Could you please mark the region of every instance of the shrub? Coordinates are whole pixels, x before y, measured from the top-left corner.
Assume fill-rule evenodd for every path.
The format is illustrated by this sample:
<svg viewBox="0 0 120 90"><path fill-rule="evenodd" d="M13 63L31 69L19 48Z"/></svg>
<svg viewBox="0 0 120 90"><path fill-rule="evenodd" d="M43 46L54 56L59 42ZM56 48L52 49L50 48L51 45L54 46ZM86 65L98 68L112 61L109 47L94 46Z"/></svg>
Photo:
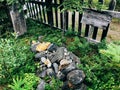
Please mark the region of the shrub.
<svg viewBox="0 0 120 90"><path fill-rule="evenodd" d="M120 63L120 45L117 45L113 43L111 43L107 45L107 49L101 49L99 50L102 55L104 55L110 59L114 62L116 62Z"/></svg>
<svg viewBox="0 0 120 90"><path fill-rule="evenodd" d="M0 39L0 54L1 52L0 57L0 83L4 83L9 82L12 78L13 76L17 74L17 75L20 74L20 71L22 75L24 72L33 71L33 69L35 69L31 62L31 61L33 57L32 53L30 52L29 51L28 46L24 45L23 41L21 44L19 40L9 39Z"/></svg>
<svg viewBox="0 0 120 90"><path fill-rule="evenodd" d="M10 88L13 90L35 90L36 88L37 83L38 85L39 77L36 77L34 73L26 73L25 72L24 77L18 77L18 76L15 78L13 78L13 83L9 85L9 89Z"/></svg>
<svg viewBox="0 0 120 90"><path fill-rule="evenodd" d="M49 83L51 84L46 84L45 86L45 90L61 90L62 85L63 85L62 81L61 81L58 79L52 78L51 82Z"/></svg>

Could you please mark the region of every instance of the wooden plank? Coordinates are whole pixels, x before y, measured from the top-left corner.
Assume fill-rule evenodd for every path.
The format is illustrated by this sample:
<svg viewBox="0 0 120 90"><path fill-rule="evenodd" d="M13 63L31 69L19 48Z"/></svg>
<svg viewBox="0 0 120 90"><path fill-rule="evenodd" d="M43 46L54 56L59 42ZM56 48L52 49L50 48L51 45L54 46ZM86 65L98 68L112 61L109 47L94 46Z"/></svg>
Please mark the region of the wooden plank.
<svg viewBox="0 0 120 90"><path fill-rule="evenodd" d="M26 31L27 33L26 21L24 17L24 14L23 9L20 13L18 9L17 11L17 6L15 3L13 6L12 4L12 9L10 10L10 14L13 26L15 32L17 36L23 35Z"/></svg>
<svg viewBox="0 0 120 90"><path fill-rule="evenodd" d="M78 36L82 36L81 35L82 23L81 24L82 14L79 13L79 17L78 24Z"/></svg>
<svg viewBox="0 0 120 90"><path fill-rule="evenodd" d="M43 15L44 23L46 23L45 11L45 7L46 6L42 5L42 11ZM40 1L43 2L43 0Z"/></svg>
<svg viewBox="0 0 120 90"><path fill-rule="evenodd" d="M115 11L103 10L102 12L106 14L110 15L114 18L120 18L120 12Z"/></svg>
<svg viewBox="0 0 120 90"><path fill-rule="evenodd" d="M53 13L51 5L52 1L53 0L45 0L46 2L46 3L50 4L46 6L47 13L48 23L49 24L51 25L49 26L53 26Z"/></svg>
<svg viewBox="0 0 120 90"><path fill-rule="evenodd" d="M36 19L35 7L33 3L32 4L33 14L33 18Z"/></svg>
<svg viewBox="0 0 120 90"><path fill-rule="evenodd" d="M75 12L73 12L72 15L72 31L75 31Z"/></svg>
<svg viewBox="0 0 120 90"><path fill-rule="evenodd" d="M95 12L100 12L100 13L109 15L114 18L120 18L120 12L116 11L105 10L99 11L98 11L94 9L82 8L85 10L91 10Z"/></svg>
<svg viewBox="0 0 120 90"><path fill-rule="evenodd" d="M37 19L40 20L39 18L38 7L37 8L38 4L35 4L36 14Z"/></svg>
<svg viewBox="0 0 120 90"><path fill-rule="evenodd" d="M58 27L58 14L57 7L55 7L55 17L56 27ZM57 0L54 0L54 3L57 4Z"/></svg>
<svg viewBox="0 0 120 90"><path fill-rule="evenodd" d="M38 4L39 12L40 16L39 14L40 20L40 22L43 22L42 13L41 9L40 4Z"/></svg>
<svg viewBox="0 0 120 90"><path fill-rule="evenodd" d="M93 36L92 34L92 39L96 39L98 30L98 27L94 27Z"/></svg>
<svg viewBox="0 0 120 90"><path fill-rule="evenodd" d="M69 14L67 10L66 12L66 30L68 30L68 26L69 18L68 20L69 17L68 16Z"/></svg>
<svg viewBox="0 0 120 90"><path fill-rule="evenodd" d="M91 10L85 10L81 21L82 23L91 25L97 27L104 29L107 27L110 22L111 22L112 18L111 16L103 13Z"/></svg>
<svg viewBox="0 0 120 90"><path fill-rule="evenodd" d="M28 1L27 4L26 4L28 9L29 15L29 17L32 17L30 8L29 3Z"/></svg>
<svg viewBox="0 0 120 90"><path fill-rule="evenodd" d="M88 37L89 29L89 25L87 24L85 28L85 35L83 36Z"/></svg>
<svg viewBox="0 0 120 90"><path fill-rule="evenodd" d="M32 19L34 16L32 8L32 3L30 3L30 8Z"/></svg>
<svg viewBox="0 0 120 90"><path fill-rule="evenodd" d="M101 40L101 41L105 39L107 35L109 27L110 24L109 23L106 29L103 29Z"/></svg>
<svg viewBox="0 0 120 90"><path fill-rule="evenodd" d="M64 15L63 18L63 36L65 34L66 28L66 11L64 11L63 14Z"/></svg>

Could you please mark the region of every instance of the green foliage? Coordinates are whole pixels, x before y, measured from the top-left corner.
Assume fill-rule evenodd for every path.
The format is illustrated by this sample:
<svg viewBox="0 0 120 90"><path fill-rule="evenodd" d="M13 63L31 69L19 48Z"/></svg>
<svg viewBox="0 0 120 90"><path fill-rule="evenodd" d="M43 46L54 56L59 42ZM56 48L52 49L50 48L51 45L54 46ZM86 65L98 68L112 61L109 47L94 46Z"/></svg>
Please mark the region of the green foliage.
<svg viewBox="0 0 120 90"><path fill-rule="evenodd" d="M22 77L18 77L18 76L15 78L13 78L13 83L10 85L8 86L13 90L35 90L37 83L38 85L39 77L36 77L34 73L25 73L23 79Z"/></svg>
<svg viewBox="0 0 120 90"><path fill-rule="evenodd" d="M72 11L78 11L82 13L83 12L83 8L86 8L84 7L89 8L90 7L100 11L103 9L107 9L107 6L104 4L99 3L97 0L94 0L90 3L89 4L90 0L83 0L85 1L81 0L64 0L63 4L62 4L64 8L63 7L63 11L69 10Z"/></svg>
<svg viewBox="0 0 120 90"><path fill-rule="evenodd" d="M102 50L109 50L107 49L105 48L110 48L111 46L107 45L105 44L107 43L103 42L101 44L96 47L94 44L89 51L84 54L84 56L80 57L81 63L83 64L79 65L80 69L84 70L84 71L86 75L85 82L88 87L88 90L118 90L120 89L119 85L120 87L119 80L120 80L119 76L120 72L119 67L120 69L120 63L113 61L112 62L109 58L108 59L106 55L102 54L100 54L98 53L99 49ZM118 50L118 45L113 44L112 47L113 50L111 50L110 49L111 53L115 53L117 52L116 47ZM93 47L95 46L96 48ZM116 53L115 55L117 55ZM112 54L113 57L114 58L114 57ZM116 59L112 59L114 60ZM114 49L113 48L114 46Z"/></svg>
<svg viewBox="0 0 120 90"><path fill-rule="evenodd" d="M74 36L74 40L68 44L67 48L69 48L67 49L73 52L78 55L82 56L90 52L91 51L91 47L90 43L89 43L85 40L86 39L80 38L76 36L75 38Z"/></svg>
<svg viewBox="0 0 120 90"><path fill-rule="evenodd" d="M1 52L0 57L0 82L2 83L9 82L12 78L15 75L20 73L21 71L21 73L31 71L33 72L35 68L34 65L32 65L31 61L33 57L33 55L30 51L29 53L29 49L27 48L30 48L22 43L24 42L19 42L19 40L7 39L0 39L0 54Z"/></svg>
<svg viewBox="0 0 120 90"><path fill-rule="evenodd" d="M59 31L58 30L54 31L48 29L44 36L44 39L42 40L47 41L54 43L56 43L58 45L62 45L63 40L62 35L63 34Z"/></svg>
<svg viewBox="0 0 120 90"><path fill-rule="evenodd" d="M20 77L21 78L17 77L15 78L13 78L13 84L9 85L9 87L13 90L24 90L26 89L22 88L24 84L24 80Z"/></svg>
<svg viewBox="0 0 120 90"><path fill-rule="evenodd" d="M80 12L84 11L83 10L83 7L87 4L84 2L83 4L82 0L64 0L63 4L62 4L64 8L62 9L65 10L76 11L76 10Z"/></svg>
<svg viewBox="0 0 120 90"><path fill-rule="evenodd" d="M120 45L117 45L113 43L111 43L107 45L107 49L101 49L99 50L102 55L104 55L110 59L114 62L116 62L120 63Z"/></svg>
<svg viewBox="0 0 120 90"><path fill-rule="evenodd" d="M51 82L49 83L51 84L46 84L45 86L45 90L61 90L62 85L63 85L62 81L61 81L58 79L52 78Z"/></svg>
<svg viewBox="0 0 120 90"><path fill-rule="evenodd" d="M118 90L120 89L119 84L120 86L119 82L120 78L119 77L120 72L119 67L120 69L120 64L115 63L108 61L110 60L106 58L106 57L98 55L99 54L94 54L90 56L86 55L85 56L81 58L81 61L82 65L80 65L80 69L84 70L85 74L86 74L85 83L88 87L88 90Z"/></svg>

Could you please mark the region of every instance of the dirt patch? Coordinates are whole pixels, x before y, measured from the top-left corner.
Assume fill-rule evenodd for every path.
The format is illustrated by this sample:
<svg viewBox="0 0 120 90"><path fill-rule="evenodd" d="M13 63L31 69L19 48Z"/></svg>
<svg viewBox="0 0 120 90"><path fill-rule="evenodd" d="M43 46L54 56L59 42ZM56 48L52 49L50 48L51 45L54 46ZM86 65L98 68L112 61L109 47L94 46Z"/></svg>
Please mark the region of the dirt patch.
<svg viewBox="0 0 120 90"><path fill-rule="evenodd" d="M110 25L109 32L108 30L107 40L108 42L112 41L116 41L120 40L120 23L116 23L112 22Z"/></svg>

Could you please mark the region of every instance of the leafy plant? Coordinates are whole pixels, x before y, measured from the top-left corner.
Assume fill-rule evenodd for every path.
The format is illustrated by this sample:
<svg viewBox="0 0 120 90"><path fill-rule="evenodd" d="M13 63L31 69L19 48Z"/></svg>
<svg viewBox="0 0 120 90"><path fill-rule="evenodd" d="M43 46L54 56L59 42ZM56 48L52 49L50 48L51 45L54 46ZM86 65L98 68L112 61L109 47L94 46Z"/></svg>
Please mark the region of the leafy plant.
<svg viewBox="0 0 120 90"><path fill-rule="evenodd" d="M62 81L61 81L58 79L52 78L51 82L49 83L51 84L46 84L45 86L45 90L62 90L60 89L63 84Z"/></svg>
<svg viewBox="0 0 120 90"><path fill-rule="evenodd" d="M113 43L111 43L107 45L107 49L101 49L99 50L102 55L104 55L110 59L115 62L118 62L119 64L120 60L120 46Z"/></svg>
<svg viewBox="0 0 120 90"><path fill-rule="evenodd" d="M24 84L24 80L20 77L21 78L17 77L15 78L13 78L13 83L10 85L8 86L13 90L26 90L23 88Z"/></svg>
<svg viewBox="0 0 120 90"><path fill-rule="evenodd" d="M27 90L34 90L36 87L40 79L41 78L37 77L34 73L25 73L24 76L24 81L25 83L24 88Z"/></svg>
<svg viewBox="0 0 120 90"><path fill-rule="evenodd" d="M103 9L107 9L107 6L105 4L101 4L101 2L99 2L96 0L64 0L64 1L61 6L63 6L64 7L62 11L68 11L66 10L75 11L79 11L81 14L83 12L83 8L86 8L84 7L89 8L93 8L100 11Z"/></svg>
<svg viewBox="0 0 120 90"><path fill-rule="evenodd" d="M22 77L18 77L18 76L15 78L13 78L13 83L7 86L9 86L9 88L11 88L13 90L35 90L36 88L37 83L38 85L39 77L36 77L34 73L25 73L23 79Z"/></svg>
<svg viewBox="0 0 120 90"><path fill-rule="evenodd" d="M31 71L35 71L31 69L35 69L31 62L31 61L33 57L31 56L33 56L31 52L30 53L28 48L30 48L22 43L24 42L20 43L19 40L9 39L0 39L0 54L1 52L0 57L0 75L1 79L0 77L0 82L3 83L11 81L12 77L17 74L20 74L21 71L21 73L28 72L29 70Z"/></svg>

